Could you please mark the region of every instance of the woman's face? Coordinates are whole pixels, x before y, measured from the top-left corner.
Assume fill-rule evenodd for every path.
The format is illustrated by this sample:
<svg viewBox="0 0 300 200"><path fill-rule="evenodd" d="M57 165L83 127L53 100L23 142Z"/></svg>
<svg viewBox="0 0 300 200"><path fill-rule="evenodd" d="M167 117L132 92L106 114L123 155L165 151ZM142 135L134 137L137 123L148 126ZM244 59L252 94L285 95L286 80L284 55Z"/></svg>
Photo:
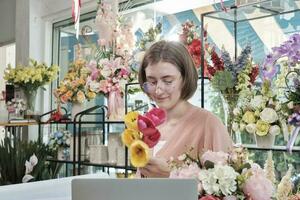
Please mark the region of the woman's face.
<svg viewBox="0 0 300 200"><path fill-rule="evenodd" d="M170 63L166 62L159 62L159 63L147 66L145 70L146 76L146 82L143 86L145 91L156 103L159 107L167 110L171 109L177 105L182 100L180 99L182 84L182 80L181 75L179 71L176 66Z"/></svg>

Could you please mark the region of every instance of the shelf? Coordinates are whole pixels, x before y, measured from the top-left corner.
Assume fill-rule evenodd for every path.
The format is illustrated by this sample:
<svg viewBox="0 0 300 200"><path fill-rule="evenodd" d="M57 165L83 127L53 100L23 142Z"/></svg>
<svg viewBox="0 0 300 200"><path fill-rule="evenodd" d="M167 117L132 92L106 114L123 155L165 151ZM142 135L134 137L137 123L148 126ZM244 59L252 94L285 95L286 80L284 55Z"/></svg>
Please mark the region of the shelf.
<svg viewBox="0 0 300 200"><path fill-rule="evenodd" d="M95 163L85 162L81 162L81 165L93 166L102 167L114 168L119 169L125 169L129 170L136 171L136 168L128 166L127 167L123 166L119 166L110 164L101 164Z"/></svg>
<svg viewBox="0 0 300 200"><path fill-rule="evenodd" d="M49 159L46 159L46 161L53 162L62 163L64 163L73 164L78 162L74 162L71 160L59 160L51 158L47 158Z"/></svg>
<svg viewBox="0 0 300 200"><path fill-rule="evenodd" d="M262 150L266 151L270 150L275 151L287 151L285 152L289 153L286 147L287 146L274 146L271 148L265 148L257 147L256 145L252 144L242 144L242 146L250 150ZM300 152L300 147L296 146L295 148L294 146L292 152Z"/></svg>

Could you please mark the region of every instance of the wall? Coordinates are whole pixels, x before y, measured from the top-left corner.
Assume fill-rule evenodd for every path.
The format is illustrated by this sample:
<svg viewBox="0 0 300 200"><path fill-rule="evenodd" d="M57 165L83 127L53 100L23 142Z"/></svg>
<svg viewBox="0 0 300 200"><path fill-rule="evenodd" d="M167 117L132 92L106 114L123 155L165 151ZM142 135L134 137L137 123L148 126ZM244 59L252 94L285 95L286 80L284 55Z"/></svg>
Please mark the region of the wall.
<svg viewBox="0 0 300 200"><path fill-rule="evenodd" d="M15 40L15 22L16 16L15 18L16 12L16 0L0 0L0 42L0 46L2 46L6 44L13 43Z"/></svg>

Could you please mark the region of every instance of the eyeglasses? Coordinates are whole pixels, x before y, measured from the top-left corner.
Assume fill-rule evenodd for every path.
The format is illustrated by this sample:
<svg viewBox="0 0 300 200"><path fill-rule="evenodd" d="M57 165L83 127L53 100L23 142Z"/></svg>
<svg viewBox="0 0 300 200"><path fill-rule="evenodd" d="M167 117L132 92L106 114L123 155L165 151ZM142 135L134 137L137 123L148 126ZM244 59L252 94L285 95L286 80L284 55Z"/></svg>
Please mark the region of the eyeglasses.
<svg viewBox="0 0 300 200"><path fill-rule="evenodd" d="M170 93L172 92L175 86L176 82L177 81L174 80L170 81L161 81L158 85L158 82L153 83L151 82L144 82L144 83L142 87L144 91L145 92L149 94L153 94L156 93L156 92L158 88L162 91Z"/></svg>

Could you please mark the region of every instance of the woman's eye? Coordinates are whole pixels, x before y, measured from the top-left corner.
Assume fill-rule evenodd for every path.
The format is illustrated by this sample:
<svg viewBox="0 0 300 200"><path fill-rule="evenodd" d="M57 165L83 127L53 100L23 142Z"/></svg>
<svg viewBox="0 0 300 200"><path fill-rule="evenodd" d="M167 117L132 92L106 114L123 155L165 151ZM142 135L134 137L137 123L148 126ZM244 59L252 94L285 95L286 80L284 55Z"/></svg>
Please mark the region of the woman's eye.
<svg viewBox="0 0 300 200"><path fill-rule="evenodd" d="M168 85L172 84L173 81L171 80L165 80L164 83Z"/></svg>

